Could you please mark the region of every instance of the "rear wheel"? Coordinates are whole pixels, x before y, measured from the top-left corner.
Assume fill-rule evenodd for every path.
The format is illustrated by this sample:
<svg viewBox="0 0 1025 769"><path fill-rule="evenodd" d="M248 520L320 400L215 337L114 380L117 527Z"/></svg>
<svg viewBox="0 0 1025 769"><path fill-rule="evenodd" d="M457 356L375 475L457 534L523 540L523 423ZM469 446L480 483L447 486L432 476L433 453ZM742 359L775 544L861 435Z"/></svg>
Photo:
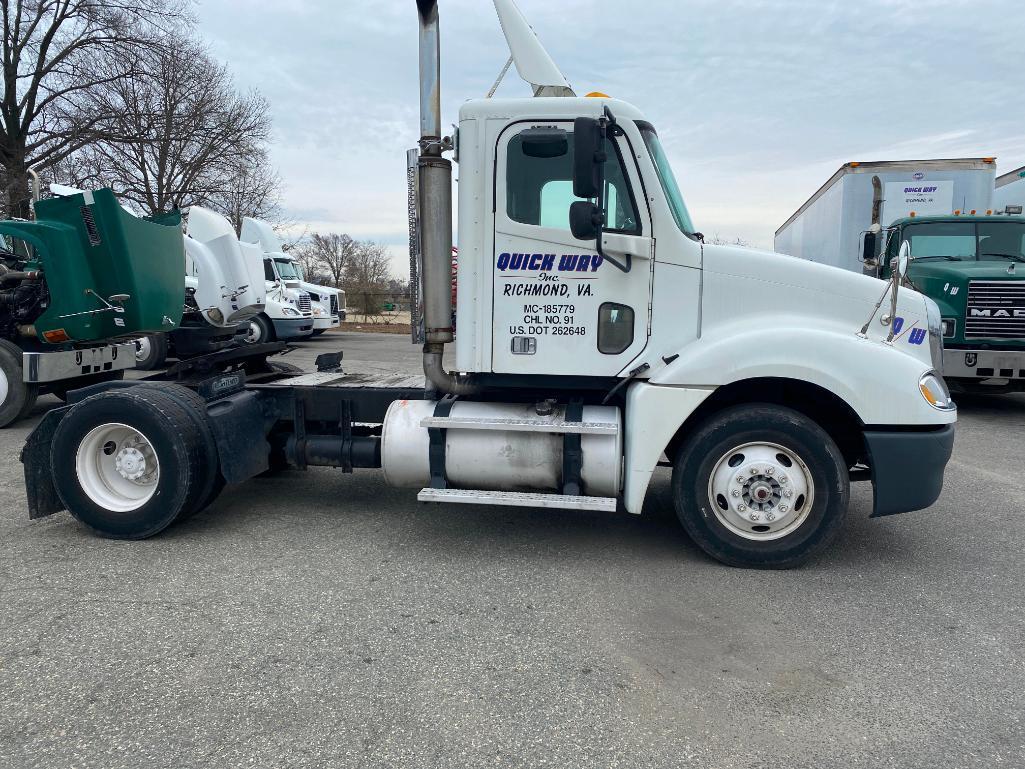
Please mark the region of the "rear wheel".
<svg viewBox="0 0 1025 769"><path fill-rule="evenodd" d="M814 422L792 409L767 404L735 407L716 415L701 425L677 453L672 480L674 499L680 521L696 543L710 556L730 565L754 568L792 568L819 554L841 529L849 502L849 482L846 463L832 438Z"/></svg>
<svg viewBox="0 0 1025 769"><path fill-rule="evenodd" d="M251 319L247 338L250 343L257 343L270 342L275 340L275 335L272 323L264 316L259 315Z"/></svg>
<svg viewBox="0 0 1025 769"><path fill-rule="evenodd" d="M166 334L158 333L135 339L136 353L136 368L140 370L156 370L164 367L168 353L168 340Z"/></svg>
<svg viewBox="0 0 1025 769"><path fill-rule="evenodd" d="M5 427L28 415L35 403L39 387L23 382L22 350L9 341L0 339L0 428Z"/></svg>
<svg viewBox="0 0 1025 769"><path fill-rule="evenodd" d="M80 521L102 536L121 539L142 539L159 533L179 518L195 510L204 493L210 465L217 459L210 456L201 427L179 400L154 388L141 386L93 395L72 408L60 423L53 436L51 455L54 484L64 506Z"/></svg>

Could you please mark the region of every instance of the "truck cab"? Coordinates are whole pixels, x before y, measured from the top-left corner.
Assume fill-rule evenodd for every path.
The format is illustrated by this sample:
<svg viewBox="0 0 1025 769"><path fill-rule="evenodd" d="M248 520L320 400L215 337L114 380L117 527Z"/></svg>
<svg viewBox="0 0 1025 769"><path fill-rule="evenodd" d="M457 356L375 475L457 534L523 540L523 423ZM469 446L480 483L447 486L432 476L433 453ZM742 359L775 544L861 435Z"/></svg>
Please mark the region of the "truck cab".
<svg viewBox="0 0 1025 769"><path fill-rule="evenodd" d="M975 392L1003 392L1025 389L1025 216L987 215L983 216L950 216L906 217L893 222L883 235L887 243L885 258L879 261L880 276L889 279L889 265L896 256L901 242L909 243L911 260L906 279L917 290L935 300L941 312L944 344L943 374L954 386Z"/></svg>
<svg viewBox="0 0 1025 769"><path fill-rule="evenodd" d="M516 69L535 97L464 101L455 137L442 136L438 2L417 3L420 26L420 141L407 155L413 341L422 344L423 378L387 371L354 375L341 370L341 355L319 355L316 372L281 381L244 382L234 371L200 384L210 402L149 390L103 392L46 421L32 435L24 452L29 503L34 517L66 508L108 537L147 538L208 504L212 475L236 484L279 465L379 468L390 485L414 488L420 502L641 513L655 470L671 466L671 499L683 527L708 555L734 567L791 568L821 552L841 529L850 504L850 482L872 482L872 517L924 509L938 498L953 442L957 410L941 377L942 329L937 305L894 278L882 297L876 278L770 252L706 244L692 221L655 126L637 107L607 96L577 97L512 0L494 0ZM452 303L452 162L458 163L457 337L454 333ZM285 260L267 255L268 281L296 280ZM77 466L51 462L56 455L81 457ZM898 278L905 273L907 253L898 255ZM444 352L455 341L455 368Z"/></svg>

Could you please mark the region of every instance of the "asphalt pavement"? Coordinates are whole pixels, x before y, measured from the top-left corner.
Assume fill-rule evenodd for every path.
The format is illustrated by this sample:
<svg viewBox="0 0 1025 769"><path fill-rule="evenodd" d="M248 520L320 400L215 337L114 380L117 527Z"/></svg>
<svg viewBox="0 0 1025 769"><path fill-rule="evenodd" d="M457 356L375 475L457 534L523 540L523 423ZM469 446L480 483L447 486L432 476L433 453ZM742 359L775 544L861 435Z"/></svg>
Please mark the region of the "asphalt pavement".
<svg viewBox="0 0 1025 769"><path fill-rule="evenodd" d="M822 559L798 571L761 572L730 569L706 558L672 518L667 472L656 477L643 515L417 504L413 491L391 489L378 472L295 471L229 488L209 510L147 542L112 542L94 537L66 514L28 521L18 451L32 426L55 401L42 398L31 421L0 431L0 767L129 767L560 767L1025 767L1025 494L1025 395L963 401L956 445L941 501L927 511L870 521L870 485L855 484L846 530ZM309 367L317 353L343 347L350 370L418 370L419 354L404 335L327 334L291 355L290 362Z"/></svg>

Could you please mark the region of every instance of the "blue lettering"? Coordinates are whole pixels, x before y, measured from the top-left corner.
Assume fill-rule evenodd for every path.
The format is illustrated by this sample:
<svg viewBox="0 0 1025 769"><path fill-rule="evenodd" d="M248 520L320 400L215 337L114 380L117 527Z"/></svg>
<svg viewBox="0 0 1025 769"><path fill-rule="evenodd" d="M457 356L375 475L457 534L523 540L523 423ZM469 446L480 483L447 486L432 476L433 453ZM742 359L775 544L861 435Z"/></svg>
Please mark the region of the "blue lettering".
<svg viewBox="0 0 1025 769"><path fill-rule="evenodd" d="M505 252L500 254L497 261L497 266L500 271L505 271L508 266L510 258L510 254L507 252Z"/></svg>

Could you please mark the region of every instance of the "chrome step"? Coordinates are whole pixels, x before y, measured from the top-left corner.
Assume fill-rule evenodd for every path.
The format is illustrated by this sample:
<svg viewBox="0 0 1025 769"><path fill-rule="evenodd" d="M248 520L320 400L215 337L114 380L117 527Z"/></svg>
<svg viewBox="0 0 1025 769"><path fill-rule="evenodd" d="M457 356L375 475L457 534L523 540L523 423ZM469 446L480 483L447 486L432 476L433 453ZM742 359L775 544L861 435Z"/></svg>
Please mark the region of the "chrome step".
<svg viewBox="0 0 1025 769"><path fill-rule="evenodd" d="M532 507L615 512L617 508L617 499L608 497L580 496L553 494L454 489L444 489L424 488L418 493L417 500L423 502L474 504L497 506Z"/></svg>
<svg viewBox="0 0 1025 769"><path fill-rule="evenodd" d="M544 418L530 419L479 417L448 417L430 416L421 420L420 426L427 428L465 429L503 431L540 432L566 434L591 434L616 435L619 431L618 425L614 423L586 422L567 422L561 418Z"/></svg>

